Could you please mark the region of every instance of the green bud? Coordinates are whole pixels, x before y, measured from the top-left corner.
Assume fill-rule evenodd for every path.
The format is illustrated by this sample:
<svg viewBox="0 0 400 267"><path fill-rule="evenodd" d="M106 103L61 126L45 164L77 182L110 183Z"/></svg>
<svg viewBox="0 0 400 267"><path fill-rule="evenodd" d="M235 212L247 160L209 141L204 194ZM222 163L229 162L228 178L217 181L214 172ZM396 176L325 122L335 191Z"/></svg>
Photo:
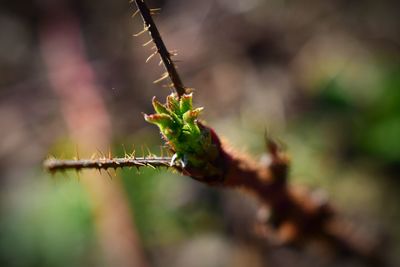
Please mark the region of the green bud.
<svg viewBox="0 0 400 267"><path fill-rule="evenodd" d="M145 115L145 120L158 126L165 139L170 147L175 153L177 160L181 160L187 167L206 168L214 172L208 161L215 159L217 151L215 146L212 143L210 132L207 128L200 129L197 120L203 108L193 108L192 103L192 94L183 94L180 98L175 94L170 94L166 100L166 104L161 104L154 97L152 101L156 114L150 115Z"/></svg>

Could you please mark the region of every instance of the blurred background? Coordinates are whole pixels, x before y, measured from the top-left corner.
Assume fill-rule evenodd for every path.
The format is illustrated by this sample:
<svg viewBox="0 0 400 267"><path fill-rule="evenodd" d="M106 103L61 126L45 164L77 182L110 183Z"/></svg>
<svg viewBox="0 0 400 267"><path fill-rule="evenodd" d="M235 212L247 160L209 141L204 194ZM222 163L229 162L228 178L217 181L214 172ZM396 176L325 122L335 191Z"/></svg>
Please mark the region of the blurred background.
<svg viewBox="0 0 400 267"><path fill-rule="evenodd" d="M49 155L64 158L100 156L111 150L115 156L122 156L134 146L138 155L148 148L157 155L161 144L157 128L145 123L141 112L151 113L151 96L163 99L171 91L153 82L164 72L157 59L144 63L152 51L141 45L149 40L147 33L134 39L133 34L142 31L140 16L132 18L136 6L126 0L104 1L62 0L6 1L0 3L0 266L253 266L365 266L353 258L335 257L316 248L296 249L270 246L254 237L253 227L258 205L252 198L240 193L209 188L184 176L165 171L128 169L111 174L86 171L77 176L73 171L52 176L42 169L42 161ZM292 158L291 182L324 192L345 216L367 234L384 240L383 252L389 266L400 264L400 201L400 26L398 1L366 1L210 0L195 1L173 0L148 0L149 7L163 8L155 20L168 47L178 51L179 71L186 86L195 88L195 103L206 108L202 118L236 148L257 158L264 153L264 135L266 131L282 141Z"/></svg>

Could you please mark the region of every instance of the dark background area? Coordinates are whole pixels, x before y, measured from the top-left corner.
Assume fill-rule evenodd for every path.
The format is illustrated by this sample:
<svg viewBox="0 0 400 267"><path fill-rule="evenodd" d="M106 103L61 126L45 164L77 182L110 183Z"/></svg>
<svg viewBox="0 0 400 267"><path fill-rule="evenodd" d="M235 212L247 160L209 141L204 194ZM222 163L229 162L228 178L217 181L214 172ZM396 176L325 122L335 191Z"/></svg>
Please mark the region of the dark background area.
<svg viewBox="0 0 400 267"><path fill-rule="evenodd" d="M266 131L282 141L292 159L291 182L322 191L358 229L384 241L383 252L390 266L400 264L399 198L400 144L400 3L396 1L317 1L249 0L157 1L146 1L150 6L163 8L155 20L168 47L178 51L179 71L186 86L193 87L196 105L205 107L203 119L240 151L259 157L265 152L264 135ZM154 82L164 71L155 58L145 65L145 60L151 53L150 47L141 47L149 39L146 33L134 39L133 34L143 30L139 16L132 18L136 6L128 1L1 1L0 10L0 266L109 266L101 233L92 196L83 184L88 171L81 173L79 179L74 172L53 177L42 169L41 163L49 154L65 158L76 157L77 136L84 135L87 125L96 124L96 113L110 123L97 135L86 135L94 144L90 149L82 151L82 157L97 153L96 142L104 152L110 147L114 155L123 156L125 145L130 153L132 143L140 155L142 144L158 155L161 143L157 129L143 120L142 112L150 113L152 95L162 99L171 91ZM111 181L105 172L98 177L111 186L118 184L131 213L145 260L152 266L364 266L353 259L332 257L314 248L300 250L261 245L253 240L252 224L256 216L256 202L244 194L210 188L172 172L149 170L122 170ZM81 115L77 125L67 115L75 112ZM75 109L86 105L93 116ZM98 139L106 131L108 146Z"/></svg>

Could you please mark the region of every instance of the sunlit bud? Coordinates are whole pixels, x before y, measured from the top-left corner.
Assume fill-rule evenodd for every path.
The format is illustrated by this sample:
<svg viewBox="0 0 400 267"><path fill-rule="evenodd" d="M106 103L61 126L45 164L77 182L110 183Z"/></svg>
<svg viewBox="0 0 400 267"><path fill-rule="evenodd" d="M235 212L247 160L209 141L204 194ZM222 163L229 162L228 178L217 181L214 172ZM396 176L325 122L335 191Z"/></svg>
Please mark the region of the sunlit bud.
<svg viewBox="0 0 400 267"><path fill-rule="evenodd" d="M169 112L165 106L158 101L157 102L155 95L152 100L152 104L156 112L160 114L169 114Z"/></svg>
<svg viewBox="0 0 400 267"><path fill-rule="evenodd" d="M161 128L165 128L170 127L174 124L173 123L172 117L166 114L155 114L149 115L145 114L144 117L147 122L152 123L157 125Z"/></svg>
<svg viewBox="0 0 400 267"><path fill-rule="evenodd" d="M169 109L174 113L180 113L180 109L178 100L176 95L174 94L172 94L167 96L167 108Z"/></svg>
<svg viewBox="0 0 400 267"><path fill-rule="evenodd" d="M180 101L180 109L182 114L183 114L188 111L192 109L192 93L188 94L185 94L181 96Z"/></svg>
<svg viewBox="0 0 400 267"><path fill-rule="evenodd" d="M183 114L183 118L185 122L192 123L196 120L200 113L203 109L203 107L202 107L191 110L190 110L186 112Z"/></svg>

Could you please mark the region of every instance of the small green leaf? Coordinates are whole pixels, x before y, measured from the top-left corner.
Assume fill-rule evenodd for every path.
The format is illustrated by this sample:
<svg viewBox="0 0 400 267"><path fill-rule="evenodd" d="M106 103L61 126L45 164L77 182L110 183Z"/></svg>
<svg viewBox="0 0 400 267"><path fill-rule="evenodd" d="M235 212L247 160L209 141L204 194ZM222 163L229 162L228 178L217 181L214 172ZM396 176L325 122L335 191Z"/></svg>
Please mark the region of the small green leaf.
<svg viewBox="0 0 400 267"><path fill-rule="evenodd" d="M181 96L180 103L180 108L181 114L183 114L188 111L191 110L192 110L192 93L189 94Z"/></svg>
<svg viewBox="0 0 400 267"><path fill-rule="evenodd" d="M147 122L152 123L157 125L161 128L173 127L173 122L172 117L166 114L155 114L149 115L145 114L144 117Z"/></svg>
<svg viewBox="0 0 400 267"><path fill-rule="evenodd" d="M178 114L176 115L180 114L180 110L179 103L175 94L171 94L167 96L167 108L173 113Z"/></svg>
<svg viewBox="0 0 400 267"><path fill-rule="evenodd" d="M165 106L158 101L157 102L155 95L152 100L152 103L155 110L158 114L168 114L168 116L170 112L169 112Z"/></svg>
<svg viewBox="0 0 400 267"><path fill-rule="evenodd" d="M190 110L184 113L183 115L183 119L185 122L192 123L197 119L200 113L203 109L202 107L191 110Z"/></svg>

